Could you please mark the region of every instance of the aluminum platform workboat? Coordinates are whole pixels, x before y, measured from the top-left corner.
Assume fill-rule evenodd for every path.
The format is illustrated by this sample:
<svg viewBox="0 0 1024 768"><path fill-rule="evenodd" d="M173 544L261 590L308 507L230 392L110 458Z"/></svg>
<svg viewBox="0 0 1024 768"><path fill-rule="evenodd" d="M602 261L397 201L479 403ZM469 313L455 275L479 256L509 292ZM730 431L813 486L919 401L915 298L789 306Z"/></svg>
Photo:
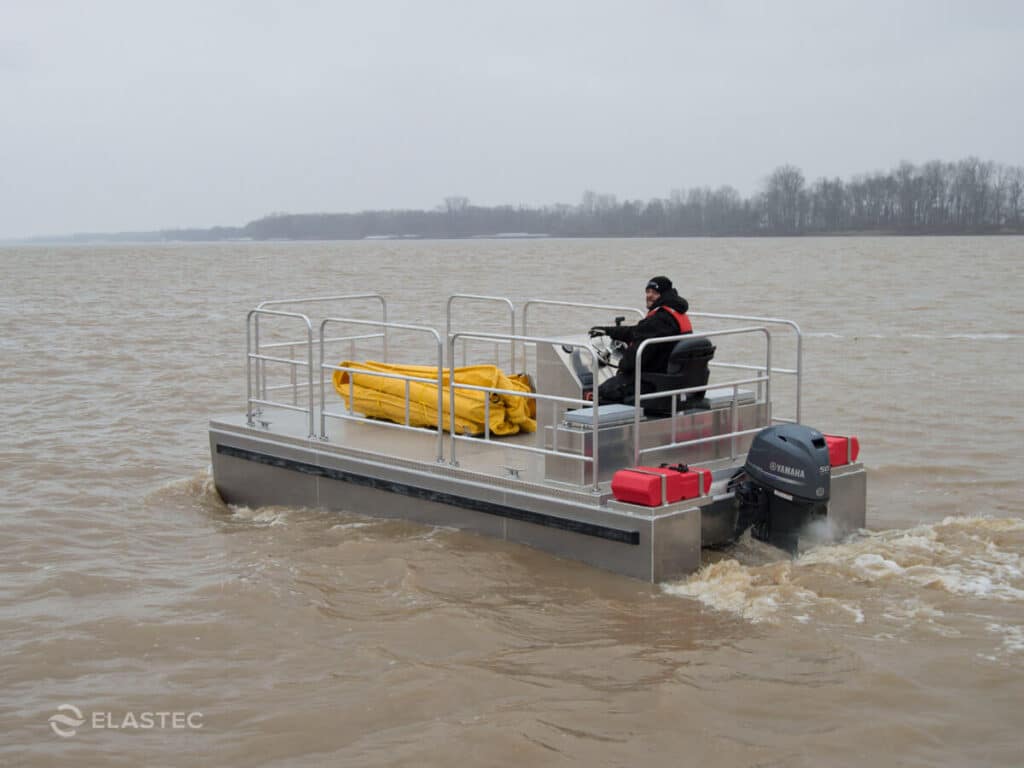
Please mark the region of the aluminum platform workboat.
<svg viewBox="0 0 1024 768"><path fill-rule="evenodd" d="M577 329L643 312L630 308L536 299L517 304L506 298L455 293L448 300L445 330L390 320L385 297L366 293L268 301L247 313L246 409L211 419L209 431L214 481L225 502L253 507L283 505L340 510L460 528L516 542L639 579L661 581L692 572L701 565L701 548L726 546L749 528L755 536L792 552L812 541L835 540L865 526L866 479L855 438L823 434L801 424L802 353L800 328L782 319L691 312L697 333L644 341L639 347L631 403L600 404L598 386L615 373L615 351L584 333L543 333L538 329L567 326ZM531 429L498 436L493 413L506 398L524 397L501 377L489 383L463 383L448 370L487 363L528 380ZM381 418L355 391L356 383L387 383L392 393L390 418ZM648 349L661 343L673 346L665 370L643 371ZM458 400L473 400L484 415L477 430L457 420ZM425 367L367 369L359 360L387 361L393 357ZM691 492L674 493L676 475L693 479Z"/></svg>

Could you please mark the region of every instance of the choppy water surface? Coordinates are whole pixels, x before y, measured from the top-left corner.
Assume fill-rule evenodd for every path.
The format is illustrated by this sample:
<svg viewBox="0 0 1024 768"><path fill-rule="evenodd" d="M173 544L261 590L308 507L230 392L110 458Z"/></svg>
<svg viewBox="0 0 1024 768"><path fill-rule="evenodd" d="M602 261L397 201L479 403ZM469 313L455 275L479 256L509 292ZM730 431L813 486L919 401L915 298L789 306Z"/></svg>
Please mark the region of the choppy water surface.
<svg viewBox="0 0 1024 768"><path fill-rule="evenodd" d="M1024 238L856 239L449 242L196 245L0 250L3 537L0 541L0 763L7 765L475 765L540 764L769 766L1024 764L1024 501L1020 458L1024 433ZM205 426L209 415L243 409L244 313L264 298L373 290L389 295L391 319L444 326L444 299L452 291L639 305L647 276L672 275L695 310L790 316L806 331L805 423L860 435L869 476L869 532L786 561L756 542L744 541L686 581L650 586L503 542L456 531L306 509L226 507L212 489ZM200 713L200 727L113 728L147 712Z"/></svg>

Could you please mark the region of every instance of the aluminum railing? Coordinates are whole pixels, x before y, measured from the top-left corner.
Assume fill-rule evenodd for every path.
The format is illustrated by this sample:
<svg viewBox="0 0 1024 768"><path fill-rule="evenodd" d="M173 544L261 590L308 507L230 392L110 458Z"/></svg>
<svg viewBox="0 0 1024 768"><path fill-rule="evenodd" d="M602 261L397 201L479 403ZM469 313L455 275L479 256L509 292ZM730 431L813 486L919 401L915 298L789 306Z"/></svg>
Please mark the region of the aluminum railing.
<svg viewBox="0 0 1024 768"><path fill-rule="evenodd" d="M490 434L490 395L518 396L543 402L559 403L580 407L597 405L595 391L595 402L586 401L581 398L573 398L536 392L525 394L519 391L456 383L454 379L450 382L449 431L450 436L449 463L458 467L456 444L460 440L492 442ZM455 428L455 401L457 389L484 392L485 412L483 438L459 435ZM557 443L554 450L543 448L502 442L503 447L520 452L556 456L585 463L592 463L594 467L594 490L598 490L597 473L599 462L597 431L600 425L598 413L595 406L592 428L594 436L592 457L557 450ZM448 336L449 349L453 350L458 339L493 340L505 339L512 343L532 344L547 343L593 351L589 344L566 342L561 339L520 335L505 336L500 334L473 332L456 332ZM592 375L597 381L598 357L591 354Z"/></svg>
<svg viewBox="0 0 1024 768"><path fill-rule="evenodd" d="M796 356L795 368L775 368L767 373L772 374L778 374L796 377L795 396L795 418L772 416L776 422L799 423L801 419L802 389L802 333L798 324L794 321L778 318L699 312L688 312L689 317L728 320L758 323L764 325L782 325L794 331L796 342L795 358ZM726 363L718 363L712 362L711 367L732 368L752 370L752 367Z"/></svg>
<svg viewBox="0 0 1024 768"><path fill-rule="evenodd" d="M275 307L342 302L361 300L372 300L379 301L381 305L381 320L387 322L387 301L380 293L354 293L349 294L281 299L263 301L255 308L259 310ZM293 387L293 401L297 401L297 391L302 385L296 381L294 376L291 384L268 387L265 369L261 361L257 361L257 380L261 398L266 398L269 392ZM288 348L290 354L294 355L294 347L299 344L304 344L305 340L277 342L261 346L259 316L257 315L255 322L254 336L255 340L255 352L259 354L266 350ZM388 361L388 341L386 333L367 338L382 338L383 360Z"/></svg>
<svg viewBox="0 0 1024 768"><path fill-rule="evenodd" d="M450 338L452 331L452 306L457 301L467 301L500 303L508 307L510 320L510 333L515 335L515 307L512 301L505 297L470 294L454 294L448 297L446 309L446 324L445 339ZM514 371L516 358L514 343L510 349L510 370ZM452 356L448 358L448 363L451 367L455 368L454 348L452 348ZM465 363L466 351L464 346L463 351L463 362ZM500 355L498 360L495 364L500 364ZM498 346L496 343L496 351Z"/></svg>
<svg viewBox="0 0 1024 768"><path fill-rule="evenodd" d="M634 465L639 467L642 454L672 448L677 448L731 439L731 458L736 459L736 438L760 431L761 427L749 430L739 430L738 419L738 390L740 386L757 383L765 385L765 401L768 412L767 421L771 423L771 335L766 327L747 327L735 329L645 339L637 349L634 379L634 440L633 451ZM754 333L764 334L765 342L765 364L761 370L767 372L762 375L724 382L715 382L715 386L721 388L732 388L733 394L730 406L730 432L709 437L654 446L640 449L640 425L643 401L669 397L671 402L671 417L675 419L678 396L708 389L708 384L641 394L643 354L649 347L697 338L709 338Z"/></svg>
<svg viewBox="0 0 1024 768"><path fill-rule="evenodd" d="M510 345L514 362L516 345L550 344L589 350L593 380L598 381L599 360L590 343L515 333L515 308L507 298L458 293L449 299L445 344L436 330L427 326L387 322L386 300L378 294L348 294L336 296L264 302L247 315L247 424L254 426L261 406L282 408L307 414L310 438L318 437L315 427L314 350L313 324L307 315L266 308L286 304L372 299L381 301L383 317L380 321L330 316L320 323L319 335L320 401L320 439L327 439L326 420L332 418L368 421L354 412L354 386L351 375L348 413L331 412L327 406L327 371L339 371L404 381L405 423L391 423L375 420L374 425L437 435L437 462L446 461L442 426L445 422L443 392L445 376L444 357L454 361L456 343L477 340ZM797 368L772 368L772 335L765 326L752 326L645 340L638 346L635 377L634 460L638 465L644 453L731 439L734 455L736 440L761 429L738 430L738 387L753 384L764 387L768 421L786 421L772 416L772 377L777 373L797 376L797 420L800 414L801 361L801 332L796 323L784 319L705 313L690 313L694 317L743 320L785 325L794 330L797 340ZM648 347L692 338L733 336L741 334L762 334L765 340L764 366L719 362L718 367L755 371L756 375L712 384L732 389L731 428L728 433L641 449L639 425L643 401L670 396L672 403L670 417L676 418L678 396L706 389L708 385L641 394L642 357ZM490 429L490 396L498 395L525 397L557 406L595 406L590 427L593 434L593 455L584 456L555 449L503 442L502 447L530 453L560 457L593 464L594 490L598 490L599 441L596 436L600 425L598 388L594 389L592 402L577 398L456 383L451 376L448 413L449 448L447 461L456 466L458 440L494 442ZM326 363L327 343L348 342L354 347L356 341L382 338L386 347L389 330L402 330L431 335L437 348L437 378L426 378L378 372ZM455 300L490 301L509 306L512 334L451 330L451 306ZM484 393L484 433L482 438L457 434L455 426L455 398L457 389ZM437 429L413 427L410 422L410 386L415 383L437 387ZM278 317L301 321L306 327L306 339L259 345L259 318ZM293 404L272 400L267 394L289 386L267 387L259 381L268 363L291 366ZM530 300L523 306L523 328L528 327L528 308L540 305L644 313L633 308L559 301ZM342 324L379 328L380 332L327 336L328 326ZM265 353L287 346L292 349L288 358ZM295 357L294 347L306 345L306 360ZM298 405L298 388L306 389L306 405ZM305 383L297 381L300 367L307 368Z"/></svg>
<svg viewBox="0 0 1024 768"><path fill-rule="evenodd" d="M320 392L321 440L327 440L326 421L327 417L360 421L367 421L354 413L355 395L354 375L374 377L404 381L404 424L394 424L382 421L375 421L375 425L421 432L436 432L438 462L444 462L442 421L443 415L443 383L446 370L443 366L444 346L440 336L435 329L424 326L343 318L325 318L320 325ZM437 350L437 376L433 379L390 373L370 371L349 366L333 365L324 362L325 357L326 327L331 323L338 324L379 327L417 332L433 336ZM435 386L437 390L437 430L410 426L410 387L411 383L422 383ZM341 414L328 411L326 403L326 374L327 370L349 372L348 414Z"/></svg>
<svg viewBox="0 0 1024 768"><path fill-rule="evenodd" d="M783 325L795 333L796 361L794 368L777 367L764 373L771 375L795 376L795 414L792 418L773 414L774 422L794 423L800 421L802 413L802 331L797 323L787 319L749 315L700 312L687 312L691 318L700 318L757 323L763 325ZM522 313L522 334L528 334L529 309L533 306L551 306L580 309L593 309L614 312L632 313L643 319L648 312L637 308L566 301L531 299L524 303ZM761 372L758 367L734 363L711 361L710 366L714 368L746 370Z"/></svg>
<svg viewBox="0 0 1024 768"><path fill-rule="evenodd" d="M247 398L246 409L248 426L255 426L256 418L259 413L253 406L277 407L308 414L309 438L315 437L313 395L313 329L309 318L301 313L287 312L257 308L250 311L247 316L246 332L247 340L246 370L247 388ZM290 358L282 358L266 355L253 351L253 332L256 321L260 316L269 317L284 317L302 320L307 329L307 360L303 361ZM306 408L270 400L265 396L253 397L254 383L253 362L258 366L257 377L266 362L272 362L291 365L293 370L298 366L306 366L308 379L307 383L308 403Z"/></svg>
<svg viewBox="0 0 1024 768"><path fill-rule="evenodd" d="M642 318L645 313L633 307L552 300L532 299L525 302L522 309L522 336L528 336L528 316L531 307L543 306L634 313ZM470 294L453 294L448 299L446 313L446 338L450 338L453 332L452 321L452 305L458 301L471 301L500 303L508 307L511 335L515 335L516 311L514 303L506 297ZM516 371L516 343L504 338L493 339L496 348L507 345L510 347L510 370ZM527 365L526 343L523 343L523 365ZM467 356L465 342L462 349L463 364L466 364ZM452 357L447 363L454 365L456 361Z"/></svg>

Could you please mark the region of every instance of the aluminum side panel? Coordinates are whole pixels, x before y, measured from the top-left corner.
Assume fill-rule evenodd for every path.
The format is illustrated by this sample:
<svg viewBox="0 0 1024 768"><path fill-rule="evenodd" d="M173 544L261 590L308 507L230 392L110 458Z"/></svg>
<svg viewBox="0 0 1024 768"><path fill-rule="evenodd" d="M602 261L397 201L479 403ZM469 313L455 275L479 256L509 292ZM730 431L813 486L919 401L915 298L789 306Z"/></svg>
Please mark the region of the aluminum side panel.
<svg viewBox="0 0 1024 768"><path fill-rule="evenodd" d="M866 527L866 506L867 474L861 463L832 468L830 500L828 506L828 517L838 538L844 536Z"/></svg>

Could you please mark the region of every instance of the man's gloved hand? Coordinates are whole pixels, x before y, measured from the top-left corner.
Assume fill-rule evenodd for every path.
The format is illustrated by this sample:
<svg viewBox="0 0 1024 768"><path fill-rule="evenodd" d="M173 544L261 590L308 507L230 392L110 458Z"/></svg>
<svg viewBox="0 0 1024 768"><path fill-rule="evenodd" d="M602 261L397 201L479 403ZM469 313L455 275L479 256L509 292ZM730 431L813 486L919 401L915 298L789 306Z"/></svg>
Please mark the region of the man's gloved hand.
<svg viewBox="0 0 1024 768"><path fill-rule="evenodd" d="M590 337L594 337L608 334L608 328L601 326L595 326L590 328L588 333Z"/></svg>

